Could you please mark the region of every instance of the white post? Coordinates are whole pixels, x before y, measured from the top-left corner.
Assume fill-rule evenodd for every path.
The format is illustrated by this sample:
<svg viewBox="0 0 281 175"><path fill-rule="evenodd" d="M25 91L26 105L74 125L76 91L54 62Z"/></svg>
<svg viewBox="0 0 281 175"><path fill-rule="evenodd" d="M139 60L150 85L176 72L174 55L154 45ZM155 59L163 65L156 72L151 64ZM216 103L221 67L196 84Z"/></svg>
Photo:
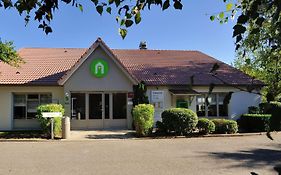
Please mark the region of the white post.
<svg viewBox="0 0 281 175"><path fill-rule="evenodd" d="M66 116L63 118L62 127L62 138L65 139L69 139L70 137L70 117Z"/></svg>

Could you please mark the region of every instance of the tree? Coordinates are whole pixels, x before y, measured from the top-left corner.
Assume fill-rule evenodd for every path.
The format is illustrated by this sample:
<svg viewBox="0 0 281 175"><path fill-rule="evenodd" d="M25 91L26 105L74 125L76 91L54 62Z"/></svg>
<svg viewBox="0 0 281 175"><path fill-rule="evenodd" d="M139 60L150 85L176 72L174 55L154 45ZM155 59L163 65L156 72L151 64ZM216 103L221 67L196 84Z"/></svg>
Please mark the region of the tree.
<svg viewBox="0 0 281 175"><path fill-rule="evenodd" d="M244 72L249 74L264 81L268 85L265 89L267 97L274 97L274 101L280 98L281 90L281 77L279 76L281 72L281 16L280 12L281 8L281 1L275 1L264 3L258 3L255 1L256 5L250 5L245 9L254 9L258 12L255 13L251 12L251 13L246 10L245 15L250 13L253 18L248 17L243 14L238 18L238 23L241 25L239 26L246 25L244 33L236 36L238 37L237 42L237 53L238 57L235 62L235 66ZM244 18L243 20L240 18Z"/></svg>
<svg viewBox="0 0 281 175"><path fill-rule="evenodd" d="M124 40L127 34L127 30L126 28L130 27L134 24L138 24L142 21L141 14L142 11L147 8L150 10L151 6L159 6L163 10L169 9L172 4L174 8L181 10L183 6L180 0L137 0L133 1L123 0L91 0L91 1L95 7L97 13L101 15L106 11L107 13L111 14L113 8L117 11L118 15L115 20L120 24L119 33ZM76 7L81 11L83 11L83 5L77 0L19 0L15 1L9 0L0 0L0 8L9 9L13 8L17 10L21 16L24 16L24 19L27 25L31 18L39 22L38 28L42 29L46 34L52 33L52 29L50 23L54 17L53 15L54 11L59 9L59 7L62 3ZM1 47L0 54L0 60L11 65L16 66L22 61L19 56L15 50L12 42L8 42L2 43L1 41L0 46Z"/></svg>
<svg viewBox="0 0 281 175"><path fill-rule="evenodd" d="M20 66L18 65L24 61L19 57L19 56L15 50L14 47L13 42L2 42L0 39L0 61L1 61L12 66L16 66L14 67Z"/></svg>
<svg viewBox="0 0 281 175"><path fill-rule="evenodd" d="M127 34L127 30L125 29L135 24L139 24L141 21L141 12L146 8L150 10L152 6L157 6L164 10L168 9L172 4L175 10L176 9L182 10L183 6L180 0L137 0L133 1L125 0L91 0L96 9L96 12L102 15L105 11L110 14L111 14L114 5L118 15L116 18L117 22L120 24L119 33L124 39ZM14 8L18 11L20 15L24 15L24 19L27 24L32 17L39 22L38 28L40 28L47 34L53 31L50 24L53 18L53 12L59 8L60 3L63 3L67 5L71 5L83 11L83 5L77 0L17 0L16 2L12 2L12 0L0 0L0 7L4 7L6 9Z"/></svg>

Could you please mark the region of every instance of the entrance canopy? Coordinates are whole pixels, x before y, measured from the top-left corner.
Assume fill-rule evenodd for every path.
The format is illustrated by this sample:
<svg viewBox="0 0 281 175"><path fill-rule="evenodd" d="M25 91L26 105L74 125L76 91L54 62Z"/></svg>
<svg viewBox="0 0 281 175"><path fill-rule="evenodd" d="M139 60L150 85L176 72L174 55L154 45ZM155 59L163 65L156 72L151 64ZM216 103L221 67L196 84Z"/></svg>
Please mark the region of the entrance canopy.
<svg viewBox="0 0 281 175"><path fill-rule="evenodd" d="M177 95L175 96L180 95L200 95L200 93L192 89L188 88L184 88L180 89L169 89L169 91L170 91L172 95Z"/></svg>

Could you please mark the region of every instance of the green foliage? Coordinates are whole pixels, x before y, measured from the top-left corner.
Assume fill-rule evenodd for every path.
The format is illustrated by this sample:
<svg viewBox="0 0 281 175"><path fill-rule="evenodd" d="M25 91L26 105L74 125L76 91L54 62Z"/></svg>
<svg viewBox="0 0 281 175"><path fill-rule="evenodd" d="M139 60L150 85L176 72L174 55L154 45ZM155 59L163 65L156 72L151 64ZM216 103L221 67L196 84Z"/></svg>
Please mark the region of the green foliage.
<svg viewBox="0 0 281 175"><path fill-rule="evenodd" d="M163 10L169 9L172 4L173 8L180 11L183 7L181 0L174 0L170 2L170 0L158 0L154 1L148 0L138 0L134 1L116 0L109 0L105 1L99 0L91 0L98 14L103 15L104 10L105 11L110 14L112 13L112 10L115 6L116 12L118 15L117 21L120 26L119 33L123 39L127 36L127 31L125 28L131 27L134 24L139 24L141 21L141 12L147 9L151 10L151 6L155 6L159 7ZM0 0L0 7L4 7L5 9L9 9L13 8L17 10L21 16L23 13L25 16L24 21L25 19L26 24L33 18L39 22L38 28L40 28L47 34L53 32L50 24L54 17L53 15L56 10L58 10L60 5L64 3L64 4L71 5L77 8L83 13L83 5L77 0L60 0L62 1L36 0L28 1L28 2L20 0L13 1L7 0Z"/></svg>
<svg viewBox="0 0 281 175"><path fill-rule="evenodd" d="M214 122L213 122L210 120L206 118L199 118L198 120L197 127L199 131L199 133L204 134L209 134L214 132L215 130L215 126Z"/></svg>
<svg viewBox="0 0 281 175"><path fill-rule="evenodd" d="M133 106L135 106L139 104L148 104L149 102L148 98L146 94L147 88L144 82L140 82L138 85L134 85L133 88L134 96L132 100L133 102Z"/></svg>
<svg viewBox="0 0 281 175"><path fill-rule="evenodd" d="M50 126L51 124L50 118L43 118L42 115L43 112L61 112L63 116L64 114L64 109L62 105L60 104L48 104L44 105L40 105L37 109L37 117L40 123L41 128L43 131L49 135L51 134ZM54 120L54 132L55 136L60 136L61 134L62 127L61 124L61 118L59 117L55 117Z"/></svg>
<svg viewBox="0 0 281 175"><path fill-rule="evenodd" d="M273 132L273 130L278 131L280 131L281 129L281 103L279 102L270 102L271 108L271 114L272 116L270 120L270 128Z"/></svg>
<svg viewBox="0 0 281 175"><path fill-rule="evenodd" d="M248 108L248 113L251 114L257 114L261 111L259 111L259 107L255 106L251 106L249 107Z"/></svg>
<svg viewBox="0 0 281 175"><path fill-rule="evenodd" d="M0 40L0 61L1 61L12 66L18 67L20 63L23 63L23 61L19 56L17 52L15 50L15 46L14 48L13 42L9 41L11 42L1 42Z"/></svg>
<svg viewBox="0 0 281 175"><path fill-rule="evenodd" d="M213 119L210 121L214 122L215 126L215 133L226 134L232 134L237 132L238 131L238 127L237 122L233 120L221 119Z"/></svg>
<svg viewBox="0 0 281 175"><path fill-rule="evenodd" d="M152 105L148 104L140 104L136 106L135 106L132 111L136 132L138 136L146 136L152 133L154 118L154 108Z"/></svg>
<svg viewBox="0 0 281 175"><path fill-rule="evenodd" d="M157 125L161 127L162 128L157 128L161 131L165 132L166 134L185 135L192 132L195 128L198 122L198 118L196 114L192 110L183 108L170 108L172 109L165 110L162 114L162 124L160 124L159 121Z"/></svg>
<svg viewBox="0 0 281 175"><path fill-rule="evenodd" d="M268 131L269 123L271 116L271 114L243 114L238 121L239 126L240 130L241 130L245 132L261 132Z"/></svg>
<svg viewBox="0 0 281 175"><path fill-rule="evenodd" d="M252 0L249 4L249 0L242 0L240 7L242 14L238 18L237 22L241 26L247 30L236 30L236 35L237 55L238 57L235 64L235 67L252 76L263 81L263 82L268 85L264 88L265 94L270 94L271 99L268 101L277 100L281 93L281 76L277 76L281 73L281 26L280 28L281 20L281 6L280 1L271 2L269 1Z"/></svg>

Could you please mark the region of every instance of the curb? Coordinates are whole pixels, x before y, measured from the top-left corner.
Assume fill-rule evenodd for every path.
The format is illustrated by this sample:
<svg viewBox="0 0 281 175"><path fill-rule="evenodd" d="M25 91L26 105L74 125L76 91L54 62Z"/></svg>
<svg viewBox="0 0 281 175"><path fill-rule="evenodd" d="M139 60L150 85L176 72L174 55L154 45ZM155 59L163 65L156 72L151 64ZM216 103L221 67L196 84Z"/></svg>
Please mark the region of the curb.
<svg viewBox="0 0 281 175"><path fill-rule="evenodd" d="M169 136L149 137L136 137L134 136L125 138L96 138L88 139L90 138L80 139L57 139L53 140L49 139L1 139L0 137L0 142L73 142L92 141L109 141L118 140L122 141L129 140L146 140L165 139L192 139L203 138L222 137L244 137L251 136L266 135L266 132L261 132L257 133L247 133L227 134L211 134L207 135L187 136ZM281 132L272 132L274 135L277 134L281 133Z"/></svg>

